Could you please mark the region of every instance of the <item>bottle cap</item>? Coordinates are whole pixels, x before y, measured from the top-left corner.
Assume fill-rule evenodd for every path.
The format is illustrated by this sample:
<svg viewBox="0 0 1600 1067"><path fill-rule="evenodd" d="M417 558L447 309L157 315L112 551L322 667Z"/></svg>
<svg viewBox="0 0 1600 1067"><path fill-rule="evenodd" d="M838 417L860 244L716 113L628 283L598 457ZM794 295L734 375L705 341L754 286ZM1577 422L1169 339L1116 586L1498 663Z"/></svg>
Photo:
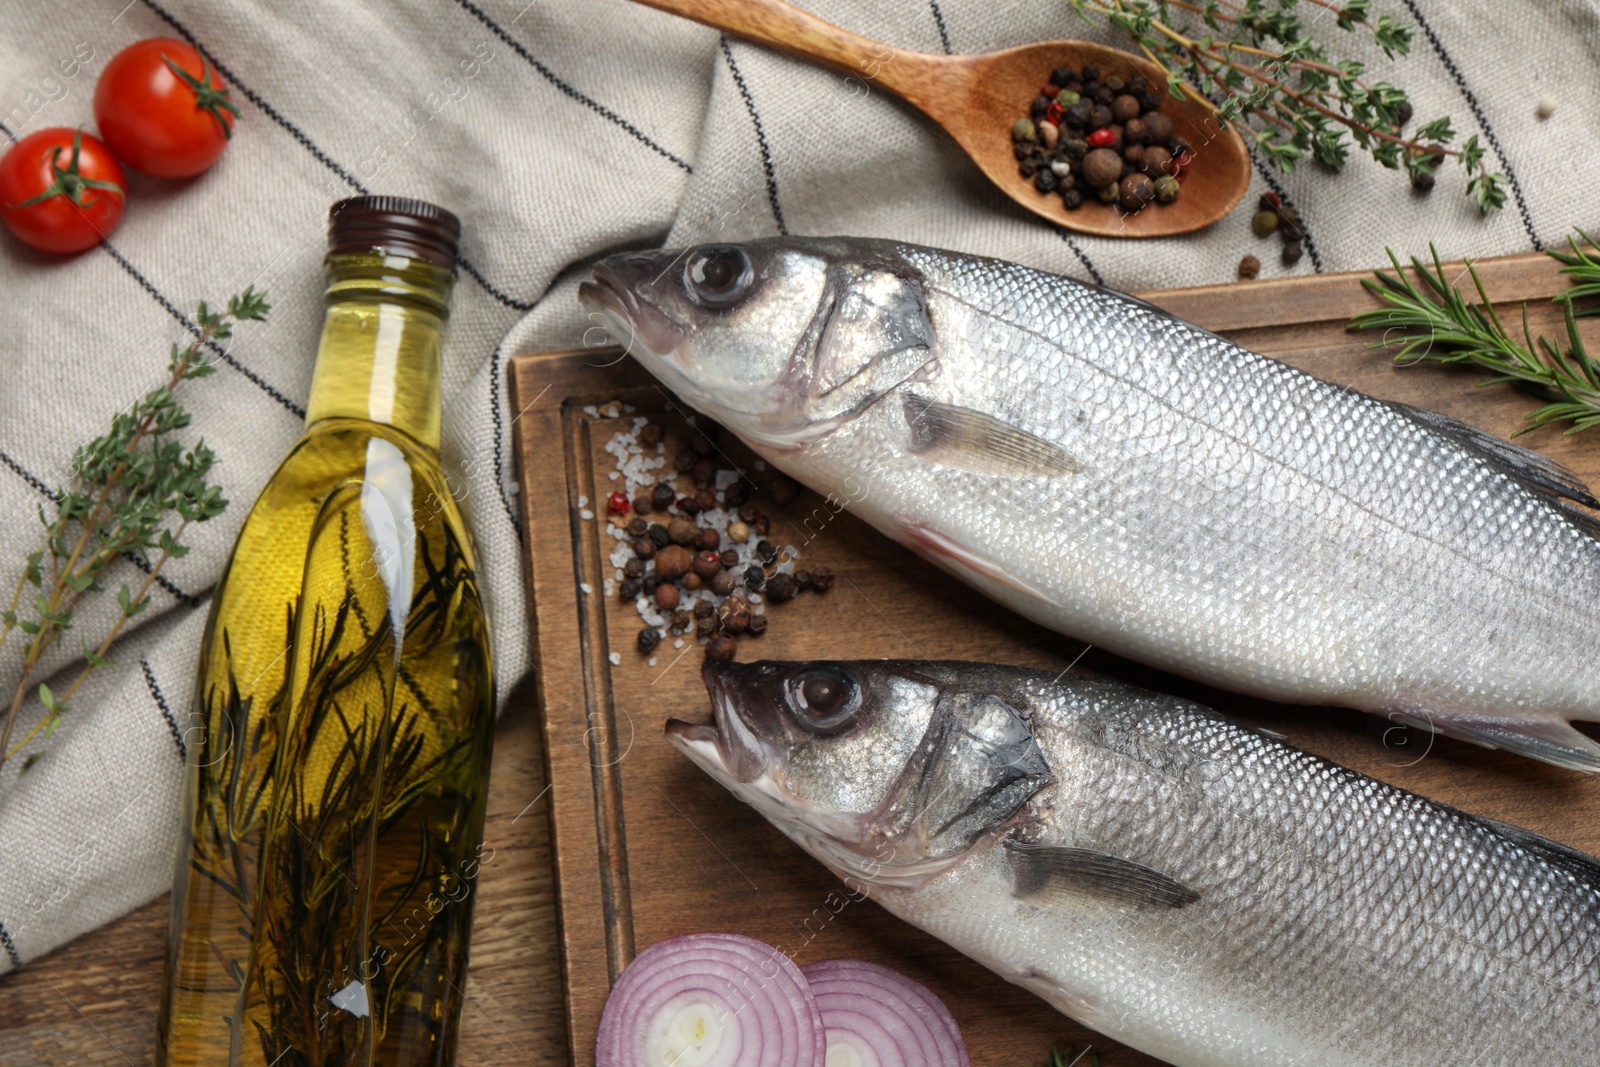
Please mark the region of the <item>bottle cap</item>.
<svg viewBox="0 0 1600 1067"><path fill-rule="evenodd" d="M427 261L454 271L461 227L459 219L450 211L421 200L391 196L362 196L338 201L329 209L329 255L369 253L375 251Z"/></svg>

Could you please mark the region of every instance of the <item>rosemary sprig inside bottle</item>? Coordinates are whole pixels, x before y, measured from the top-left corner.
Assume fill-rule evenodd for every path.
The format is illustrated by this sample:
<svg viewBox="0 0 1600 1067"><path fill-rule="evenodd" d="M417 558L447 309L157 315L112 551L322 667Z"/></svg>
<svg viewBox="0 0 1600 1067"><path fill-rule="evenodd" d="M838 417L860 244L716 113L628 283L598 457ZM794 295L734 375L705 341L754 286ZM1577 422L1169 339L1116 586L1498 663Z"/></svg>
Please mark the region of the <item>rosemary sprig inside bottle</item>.
<svg viewBox="0 0 1600 1067"><path fill-rule="evenodd" d="M213 311L200 302L188 346L171 345L167 382L113 417L109 432L78 448L72 458L73 483L53 494L53 518L42 505L38 512L43 531L39 547L28 555L6 610L0 612L0 651L16 629L23 635L21 674L10 697L0 738L0 767L40 735L52 736L80 686L94 669L110 664L106 654L128 621L149 606L149 592L168 561L188 553L181 539L189 524L210 520L228 506L219 488L208 480L216 455L201 440L187 448L173 435L190 424L190 416L173 395L180 383L209 375L216 367L206 356L207 344L229 339L235 321L263 320L270 309L264 295L249 288L229 299L226 311ZM44 655L64 638L86 596L103 590L99 580L124 557L140 561L145 574L135 589L124 582L116 592L120 613L98 644L78 637L86 663L66 690L58 695L42 681L35 691L45 712L25 735L12 744L12 731ZM24 772L42 755L34 751L23 761Z"/></svg>
<svg viewBox="0 0 1600 1067"><path fill-rule="evenodd" d="M1389 256L1395 272L1375 271L1376 278L1362 281L1385 305L1352 317L1350 329L1384 329L1384 338L1368 347L1392 347L1391 331L1401 330L1403 339L1394 357L1400 363L1427 361L1450 365L1470 364L1493 372L1480 386L1507 382L1548 402L1525 415L1527 423L1518 434L1552 424L1569 422L1568 435L1600 423L1600 363L1589 354L1577 328L1577 317L1600 313L1600 306L1576 307L1574 301L1600 293L1600 264L1592 237L1580 229L1585 248L1569 236L1570 252L1549 251L1576 284L1551 299L1563 307L1567 346L1530 332L1526 303L1522 308L1522 340L1511 335L1490 301L1474 266L1466 265L1480 303L1473 304L1445 275L1436 251L1430 244L1431 267L1415 256L1410 263L1422 286L1412 282L1391 250Z"/></svg>
<svg viewBox="0 0 1600 1067"><path fill-rule="evenodd" d="M1324 18L1344 32L1366 31L1389 58L1409 53L1413 28L1386 14L1369 20L1371 0L1306 0L1319 10L1303 21L1298 12L1299 0L1067 0L1074 11L1093 26L1097 17L1127 33L1142 53L1166 74L1168 91L1175 97L1188 96L1252 139L1258 154L1287 173L1306 155L1335 170L1342 169L1349 151L1347 137L1385 167L1406 170L1415 188L1424 193L1433 187L1436 168L1453 155L1470 175L1466 192L1484 214L1505 204L1507 179L1483 166L1484 149L1474 134L1457 148L1447 147L1456 135L1448 115L1423 124L1408 135L1401 131L1413 114L1406 92L1389 83L1364 81L1365 66L1357 60L1335 60L1309 33Z"/></svg>

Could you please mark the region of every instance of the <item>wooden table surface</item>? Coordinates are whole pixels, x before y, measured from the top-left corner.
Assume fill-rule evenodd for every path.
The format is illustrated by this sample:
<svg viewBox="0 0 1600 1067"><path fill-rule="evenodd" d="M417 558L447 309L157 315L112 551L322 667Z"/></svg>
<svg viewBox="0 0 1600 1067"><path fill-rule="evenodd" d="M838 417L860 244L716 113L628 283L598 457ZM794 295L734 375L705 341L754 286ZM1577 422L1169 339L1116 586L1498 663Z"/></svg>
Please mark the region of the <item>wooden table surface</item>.
<svg viewBox="0 0 1600 1067"><path fill-rule="evenodd" d="M471 1065L562 1064L569 1062L559 965L545 761L533 688L513 695L498 725L485 838L494 851L481 872L460 1062ZM163 897L0 980L0 1065L144 1065L152 1061L166 922L166 901ZM1349 293L1325 278L1150 294L1158 303L1221 331L1236 333L1245 344L1270 318L1331 318L1345 312ZM1552 264L1532 255L1493 268L1491 290L1498 299L1527 299L1554 291ZM1572 457L1573 441L1549 432L1526 443ZM1541 817L1526 820L1532 828L1561 836L1559 811L1546 809ZM1405 372L1447 376L1451 394L1462 394L1470 378L1430 369ZM1456 750L1466 765L1488 764L1490 754ZM1442 800L1456 799L1442 780L1427 783ZM1573 799L1547 792L1542 799L1557 810ZM1375 354L1365 376L1386 374ZM1385 761L1375 760L1369 771L1382 775ZM1363 381L1362 387L1382 392L1382 386ZM1329 730L1352 728L1343 720ZM593 962L603 973L605 960Z"/></svg>

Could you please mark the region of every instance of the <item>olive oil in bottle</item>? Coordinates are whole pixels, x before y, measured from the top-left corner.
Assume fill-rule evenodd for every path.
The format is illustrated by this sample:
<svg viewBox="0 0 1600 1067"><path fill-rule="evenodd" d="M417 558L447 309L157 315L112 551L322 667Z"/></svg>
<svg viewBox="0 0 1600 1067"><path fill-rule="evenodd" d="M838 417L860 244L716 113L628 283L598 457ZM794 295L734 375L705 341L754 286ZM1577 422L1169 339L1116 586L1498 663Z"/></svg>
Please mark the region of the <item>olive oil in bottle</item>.
<svg viewBox="0 0 1600 1067"><path fill-rule="evenodd" d="M181 845L172 899L157 1063L267 1065L452 1064L461 1009L476 876L484 860L482 834L492 735L493 687L487 626L476 582L470 538L440 469L440 336L448 311L459 225L453 215L426 203L390 197L364 197L337 203L331 211L325 319L304 434L254 504L212 606L201 654Z"/></svg>

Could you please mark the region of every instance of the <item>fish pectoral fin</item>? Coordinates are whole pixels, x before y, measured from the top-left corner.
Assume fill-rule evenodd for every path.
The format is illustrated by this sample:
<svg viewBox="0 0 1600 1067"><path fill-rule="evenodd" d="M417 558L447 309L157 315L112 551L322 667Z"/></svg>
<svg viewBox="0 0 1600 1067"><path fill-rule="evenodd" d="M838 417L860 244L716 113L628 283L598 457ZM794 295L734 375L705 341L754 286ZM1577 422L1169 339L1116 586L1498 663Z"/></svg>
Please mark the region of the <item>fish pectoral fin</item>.
<svg viewBox="0 0 1600 1067"><path fill-rule="evenodd" d="M1424 730L1495 749L1501 749L1570 769L1592 773L1600 772L1600 744L1577 730L1565 719L1525 720L1480 718L1421 710L1407 710L1390 713L1393 720Z"/></svg>
<svg viewBox="0 0 1600 1067"><path fill-rule="evenodd" d="M1034 476L1057 477L1081 472L1085 466L1057 444L982 412L905 393L903 401L904 415L909 429L912 453L947 466L980 473L1014 477Z"/></svg>
<svg viewBox="0 0 1600 1067"><path fill-rule="evenodd" d="M1141 906L1181 908L1199 899L1199 893L1155 869L1099 850L1043 845L1008 836L1004 842L1013 876L1013 896L1025 902L1042 905L1057 903L1070 896L1088 895L1111 902Z"/></svg>

